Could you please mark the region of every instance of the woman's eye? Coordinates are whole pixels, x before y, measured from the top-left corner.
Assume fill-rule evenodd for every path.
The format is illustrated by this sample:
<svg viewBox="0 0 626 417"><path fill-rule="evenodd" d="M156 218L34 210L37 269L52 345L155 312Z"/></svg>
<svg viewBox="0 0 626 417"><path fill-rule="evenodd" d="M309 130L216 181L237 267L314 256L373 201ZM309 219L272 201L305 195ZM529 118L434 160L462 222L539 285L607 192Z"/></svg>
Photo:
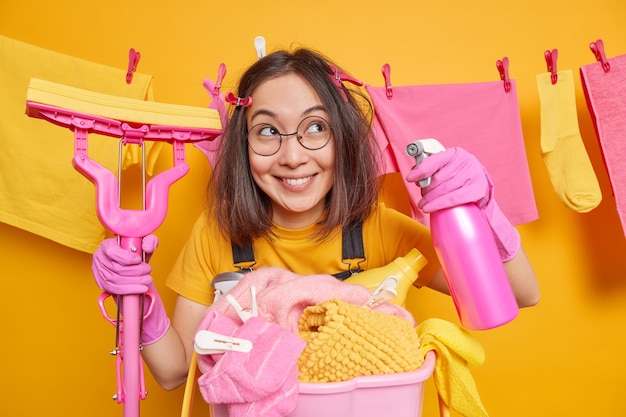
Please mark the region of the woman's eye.
<svg viewBox="0 0 626 417"><path fill-rule="evenodd" d="M278 130L272 126L264 126L266 127L262 127L259 131L259 134L262 136L277 136L278 134Z"/></svg>
<svg viewBox="0 0 626 417"><path fill-rule="evenodd" d="M310 124L307 129L306 132L309 133L319 133L325 131L325 125L321 122L315 122L311 124Z"/></svg>

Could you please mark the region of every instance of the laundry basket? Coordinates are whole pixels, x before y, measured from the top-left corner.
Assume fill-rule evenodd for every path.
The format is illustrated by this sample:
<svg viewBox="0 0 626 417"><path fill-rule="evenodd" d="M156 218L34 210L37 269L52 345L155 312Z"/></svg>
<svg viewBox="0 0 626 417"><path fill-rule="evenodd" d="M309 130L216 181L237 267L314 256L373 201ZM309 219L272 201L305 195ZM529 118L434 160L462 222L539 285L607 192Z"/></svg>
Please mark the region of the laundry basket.
<svg viewBox="0 0 626 417"><path fill-rule="evenodd" d="M357 377L347 381L324 383L300 383L298 402L295 411L288 417L378 417L382 416L405 417L420 417L422 408L424 383L432 374L435 366L435 353L431 351L426 354L424 364L417 370L410 372L380 375L372 375ZM212 404L213 417L228 417L227 404Z"/></svg>

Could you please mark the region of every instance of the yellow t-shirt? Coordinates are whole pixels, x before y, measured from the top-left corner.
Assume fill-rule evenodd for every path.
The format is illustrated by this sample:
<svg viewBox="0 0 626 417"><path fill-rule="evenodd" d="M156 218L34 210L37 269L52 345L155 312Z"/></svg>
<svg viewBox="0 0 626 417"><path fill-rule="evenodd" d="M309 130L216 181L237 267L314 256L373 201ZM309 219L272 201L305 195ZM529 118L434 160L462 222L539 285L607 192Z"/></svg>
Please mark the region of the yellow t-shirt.
<svg viewBox="0 0 626 417"><path fill-rule="evenodd" d="M210 284L214 276L220 273L238 270L233 265L233 258L230 240L219 231L216 221L203 212L192 229L191 234L166 281L167 285L177 293L193 301L207 305L213 302L213 290ZM439 263L436 256L428 228L409 217L385 206L381 203L363 224L363 243L366 260L359 266L364 270L384 266L416 247L429 262L420 272L416 285L426 285L439 269ZM276 237L272 239L261 238L254 241L253 248L256 260L255 269L266 266L280 267L302 275L327 273L332 274L347 270L347 265L342 262L342 235L339 229L329 238L321 242L311 238L317 226L313 225L302 229L286 229L275 226L273 231Z"/></svg>

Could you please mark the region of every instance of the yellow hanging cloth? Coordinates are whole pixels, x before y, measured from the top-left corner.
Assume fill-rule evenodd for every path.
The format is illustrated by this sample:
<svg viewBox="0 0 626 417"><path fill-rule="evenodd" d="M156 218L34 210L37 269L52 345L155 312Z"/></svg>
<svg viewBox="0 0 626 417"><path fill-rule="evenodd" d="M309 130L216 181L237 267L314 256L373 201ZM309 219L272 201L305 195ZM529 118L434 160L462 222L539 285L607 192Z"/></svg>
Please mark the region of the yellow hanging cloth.
<svg viewBox="0 0 626 417"><path fill-rule="evenodd" d="M115 68L77 58L0 36L0 170L0 221L81 251L93 253L106 233L96 214L94 185L72 167L73 148L73 135L70 130L26 115L26 96L30 78L37 78L96 92L141 100L152 100L152 75L135 73L131 84L126 83L126 69ZM89 156L113 172L117 172L118 154L118 140L94 134L89 137ZM134 145L126 148L123 158L124 168L140 162L140 153ZM148 160L154 162L162 143L152 142L146 145ZM149 174L153 167L146 166Z"/></svg>

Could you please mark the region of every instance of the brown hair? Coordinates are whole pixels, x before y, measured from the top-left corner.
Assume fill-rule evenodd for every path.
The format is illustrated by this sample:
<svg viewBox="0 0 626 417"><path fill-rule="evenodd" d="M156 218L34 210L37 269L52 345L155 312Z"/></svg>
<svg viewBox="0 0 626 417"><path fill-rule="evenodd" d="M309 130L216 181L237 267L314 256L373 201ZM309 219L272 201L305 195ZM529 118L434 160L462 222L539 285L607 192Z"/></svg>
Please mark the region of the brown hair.
<svg viewBox="0 0 626 417"><path fill-rule="evenodd" d="M335 163L333 187L326 197L326 215L320 220L321 230L317 238L322 239L331 234L339 225L344 229L357 222L362 222L370 213L378 198L377 149L371 137L370 120L373 112L371 103L363 91L337 87L332 80L333 68L339 68L322 55L309 49L300 48L291 52L282 50L270 54L254 63L241 77L236 95L240 97L249 97L259 84L268 79L288 74L300 75L309 82L317 93L329 117L335 143ZM241 246L252 243L254 239L262 236L271 237L272 213L270 198L255 184L249 166L247 135L246 107L240 106L235 108L228 124L225 129L208 190L208 202L216 217L220 228L233 242Z"/></svg>

